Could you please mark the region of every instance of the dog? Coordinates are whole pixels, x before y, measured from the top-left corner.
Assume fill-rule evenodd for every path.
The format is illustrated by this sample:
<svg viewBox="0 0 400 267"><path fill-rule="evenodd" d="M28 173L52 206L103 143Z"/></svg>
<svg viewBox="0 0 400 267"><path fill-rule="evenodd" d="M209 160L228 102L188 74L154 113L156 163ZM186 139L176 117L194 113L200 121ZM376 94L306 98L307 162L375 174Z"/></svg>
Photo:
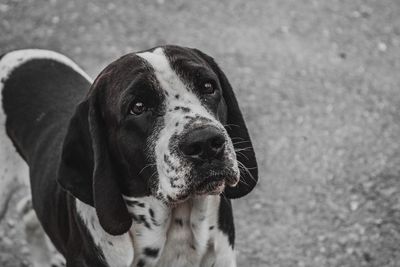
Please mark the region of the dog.
<svg viewBox="0 0 400 267"><path fill-rule="evenodd" d="M125 55L108 65L94 81L75 63L65 56L53 51L33 49L13 51L2 56L0 63L1 90L6 132L17 152L28 165L33 208L44 230L58 251L64 256L67 266L137 266L186 267L191 266L212 267L236 267L234 244L234 225L231 200L247 195L257 185L258 175L256 158L247 128L229 81L214 59L197 49L167 45Z"/></svg>

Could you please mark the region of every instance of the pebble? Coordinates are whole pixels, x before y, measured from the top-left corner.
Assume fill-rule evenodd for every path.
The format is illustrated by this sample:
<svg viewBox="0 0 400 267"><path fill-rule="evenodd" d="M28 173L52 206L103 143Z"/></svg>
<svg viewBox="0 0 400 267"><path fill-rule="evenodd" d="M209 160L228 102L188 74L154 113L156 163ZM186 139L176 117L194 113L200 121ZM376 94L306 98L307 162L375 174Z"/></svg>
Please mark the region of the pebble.
<svg viewBox="0 0 400 267"><path fill-rule="evenodd" d="M54 25L55 24L59 23L60 19L60 17L59 16L55 16L53 17L52 17L51 21Z"/></svg>
<svg viewBox="0 0 400 267"><path fill-rule="evenodd" d="M262 208L262 204L260 203L255 203L253 207L254 210L258 210Z"/></svg>
<svg viewBox="0 0 400 267"><path fill-rule="evenodd" d="M27 260L23 260L21 264L22 267L28 267L32 266Z"/></svg>
<svg viewBox="0 0 400 267"><path fill-rule="evenodd" d="M11 247L14 243L10 238L6 237L4 237L2 241L2 244L7 247Z"/></svg>
<svg viewBox="0 0 400 267"><path fill-rule="evenodd" d="M285 34L289 33L289 27L285 25L284 25L280 27L280 31Z"/></svg>
<svg viewBox="0 0 400 267"><path fill-rule="evenodd" d="M30 254L30 250L28 246L23 246L21 250L21 253L26 255L29 254Z"/></svg>
<svg viewBox="0 0 400 267"><path fill-rule="evenodd" d="M0 4L0 12L5 13L9 10L9 6L5 4Z"/></svg>
<svg viewBox="0 0 400 267"><path fill-rule="evenodd" d="M378 45L378 50L382 52L385 52L387 49L387 45L383 42L379 42Z"/></svg>
<svg viewBox="0 0 400 267"><path fill-rule="evenodd" d="M353 211L357 210L359 206L359 203L356 201L351 201L350 204L350 209Z"/></svg>
<svg viewBox="0 0 400 267"><path fill-rule="evenodd" d="M11 228L13 228L15 225L15 221L13 219L9 219L7 222L7 225Z"/></svg>

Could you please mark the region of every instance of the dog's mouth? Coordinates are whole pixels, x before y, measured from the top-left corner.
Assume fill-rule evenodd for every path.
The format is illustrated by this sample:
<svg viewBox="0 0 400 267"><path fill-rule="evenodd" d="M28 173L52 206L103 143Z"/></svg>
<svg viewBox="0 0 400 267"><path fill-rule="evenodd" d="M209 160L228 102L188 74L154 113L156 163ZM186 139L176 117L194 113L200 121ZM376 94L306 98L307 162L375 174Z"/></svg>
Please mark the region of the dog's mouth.
<svg viewBox="0 0 400 267"><path fill-rule="evenodd" d="M175 205L179 203L183 202L190 198L194 196L217 195L222 194L226 186L235 187L240 179L233 174L235 173L225 172L214 172L207 173L201 181L192 185L191 189L177 196L174 200L169 203L171 205Z"/></svg>
<svg viewBox="0 0 400 267"><path fill-rule="evenodd" d="M212 195L221 194L223 191L226 185L229 186L233 187L237 185L238 180L232 173L222 172L210 172L203 181L195 185L195 194L200 195L207 195L205 194Z"/></svg>
<svg viewBox="0 0 400 267"><path fill-rule="evenodd" d="M222 193L225 187L225 180L223 179L217 179L219 180L205 181L204 181L199 184L195 187L195 194L200 195L214 195Z"/></svg>

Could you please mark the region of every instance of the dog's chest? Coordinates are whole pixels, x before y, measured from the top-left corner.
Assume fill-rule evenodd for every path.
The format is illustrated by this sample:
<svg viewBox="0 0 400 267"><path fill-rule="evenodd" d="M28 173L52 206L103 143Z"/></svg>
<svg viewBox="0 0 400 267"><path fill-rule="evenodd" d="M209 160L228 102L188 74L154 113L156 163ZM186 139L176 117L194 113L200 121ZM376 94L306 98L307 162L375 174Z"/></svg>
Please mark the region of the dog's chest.
<svg viewBox="0 0 400 267"><path fill-rule="evenodd" d="M185 203L172 211L169 229L167 231L167 238L165 242L164 248L159 261L159 266L198 266L202 257L206 250L209 237L209 223L206 219L207 215L207 209L204 207L197 207L190 203Z"/></svg>
<svg viewBox="0 0 400 267"><path fill-rule="evenodd" d="M152 197L134 199L125 197L129 212L132 214L134 221L130 233L119 236L111 236L103 230L98 221L95 210L91 207L77 200L76 205L77 211L88 230L96 246L102 253L102 257L108 266L145 267L194 267L205 266L204 262L214 246L215 238L218 234L217 225L220 196L208 196L192 199L172 209L166 207Z"/></svg>
<svg viewBox="0 0 400 267"><path fill-rule="evenodd" d="M210 228L214 229L217 219L217 214L219 202L219 197L209 196L190 200L170 210L160 210L159 203L152 201L137 205L133 210L137 219L132 228L132 232L134 243L134 266L172 266L177 267L200 266L202 260L212 239ZM146 209L151 210L149 219L145 217Z"/></svg>

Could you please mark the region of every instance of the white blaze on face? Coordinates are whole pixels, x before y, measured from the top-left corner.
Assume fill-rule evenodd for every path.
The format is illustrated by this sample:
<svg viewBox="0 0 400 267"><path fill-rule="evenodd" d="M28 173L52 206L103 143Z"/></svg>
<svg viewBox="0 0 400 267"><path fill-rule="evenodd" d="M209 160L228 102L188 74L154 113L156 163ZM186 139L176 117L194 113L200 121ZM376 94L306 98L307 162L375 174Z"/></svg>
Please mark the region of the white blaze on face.
<svg viewBox="0 0 400 267"><path fill-rule="evenodd" d="M184 82L171 67L169 60L164 53L163 48L158 48L151 52L138 53L137 55L144 59L153 68L155 76L161 88L166 92L165 97L165 107L164 124L157 136L154 151L159 179L159 185L156 194L166 199L167 197L175 199L183 194L189 189L190 181L186 181L189 178L190 166L177 156L176 153L171 153L169 145L171 137L178 135L183 131L185 125L194 117L200 118L193 121L191 127L196 127L196 123L200 124L204 124L204 119L208 121L214 126L220 129L225 134L226 139L230 140L226 131L222 125L202 104L200 100L190 89L192 85ZM227 148L230 154L234 154L232 143L229 141ZM234 160L235 164L237 165L236 160Z"/></svg>

